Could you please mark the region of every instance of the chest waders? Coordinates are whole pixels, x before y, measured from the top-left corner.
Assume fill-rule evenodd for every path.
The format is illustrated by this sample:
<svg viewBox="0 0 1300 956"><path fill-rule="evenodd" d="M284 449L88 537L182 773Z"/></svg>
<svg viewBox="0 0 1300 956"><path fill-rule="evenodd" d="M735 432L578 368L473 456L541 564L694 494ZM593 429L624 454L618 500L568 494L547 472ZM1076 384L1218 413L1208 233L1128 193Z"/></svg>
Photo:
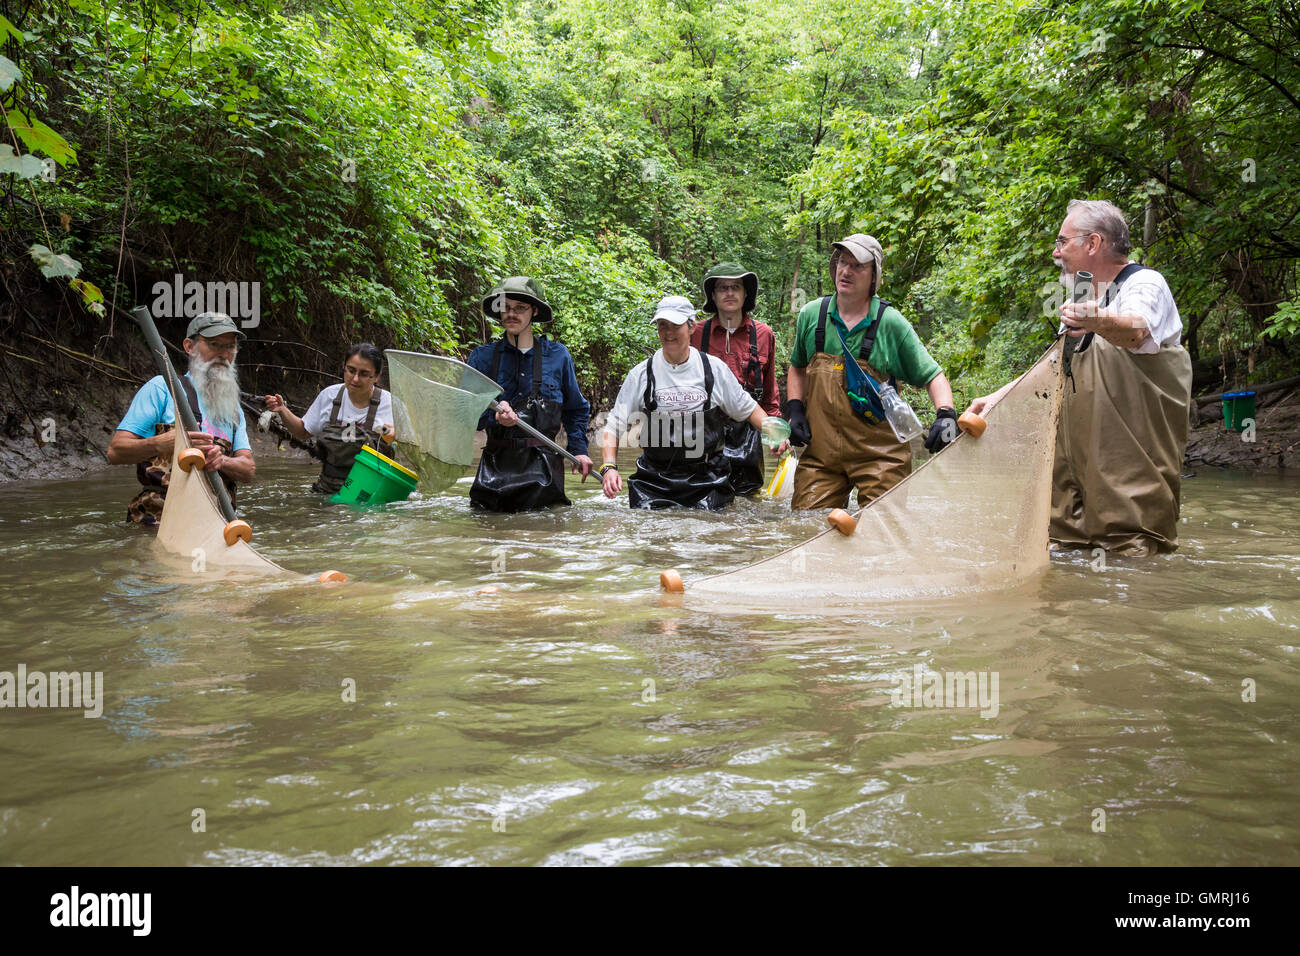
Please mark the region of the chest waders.
<svg viewBox="0 0 1300 956"><path fill-rule="evenodd" d="M764 454L759 431L747 421L738 422L728 419L725 426L724 453L730 470L731 482L735 495L747 495L760 491L764 484ZM751 318L749 325L749 357L740 384L755 400L761 403L764 388L762 368L757 345L756 328ZM709 318L703 325L700 352L709 354L713 318Z"/></svg>
<svg viewBox="0 0 1300 956"><path fill-rule="evenodd" d="M724 448L726 427L730 420L720 407L711 407L714 377L708 357L702 351L699 355L703 366L705 396L701 408L671 413L660 412L655 396L654 355L647 362L643 402L647 420L642 435L642 452L637 461L637 471L628 479L629 505L634 508L658 509L676 506L715 510L726 507L735 498Z"/></svg>
<svg viewBox="0 0 1300 956"><path fill-rule="evenodd" d="M553 505L571 505L564 492L564 463L562 458L519 430L492 422L487 426L487 440L470 493L471 506L479 509L497 512L516 512L541 509ZM563 404L541 398L545 337L535 336L532 351L532 377L530 393L522 408L514 408L519 417L546 436L556 435L562 424ZM493 349L489 376L496 382L506 345L504 336Z"/></svg>
<svg viewBox="0 0 1300 956"><path fill-rule="evenodd" d="M1051 541L1069 547L1098 547L1129 553L1171 552L1176 549L1182 469L1186 446L1192 373L1190 356L1182 345L1162 346L1156 354L1136 354L1089 333L1070 357L1074 387L1064 389L1057 432L1052 485ZM1107 307L1124 281L1144 267L1132 262L1119 273L1100 304Z"/></svg>
<svg viewBox="0 0 1300 956"><path fill-rule="evenodd" d="M910 443L900 443L885 420L871 422L852 408L845 381L845 356L825 353L826 330L831 297L822 298L815 337L815 354L806 369L805 407L812 439L799 459L792 501L793 510L847 507L851 490L857 487L859 508L890 489L910 473L912 458ZM856 360L860 368L875 379L895 385L894 377L881 375L868 361L888 303L880 298L879 311L865 333Z"/></svg>
<svg viewBox="0 0 1300 956"><path fill-rule="evenodd" d="M137 479L143 487L142 491L128 503L127 521L149 527L157 527L160 522L170 476L172 453L170 447L164 454L137 464L136 471ZM187 400L197 422L202 422L203 416L199 410L197 393L190 379L181 376L179 380L186 394ZM213 440L225 455L233 457L233 447L231 441L214 436ZM236 483L223 475L222 480L229 494L233 506L236 499ZM155 427L155 435L161 435L173 431L176 426L158 423Z"/></svg>
<svg viewBox="0 0 1300 956"><path fill-rule="evenodd" d="M346 387L341 388L333 400L330 417L317 438L315 456L321 460L321 473L312 486L313 491L329 495L337 493L347 478L357 455L363 446L368 444L377 450L381 449L380 436L374 425L383 392L376 386L373 390L364 421L342 422L340 416L342 402L347 391Z"/></svg>

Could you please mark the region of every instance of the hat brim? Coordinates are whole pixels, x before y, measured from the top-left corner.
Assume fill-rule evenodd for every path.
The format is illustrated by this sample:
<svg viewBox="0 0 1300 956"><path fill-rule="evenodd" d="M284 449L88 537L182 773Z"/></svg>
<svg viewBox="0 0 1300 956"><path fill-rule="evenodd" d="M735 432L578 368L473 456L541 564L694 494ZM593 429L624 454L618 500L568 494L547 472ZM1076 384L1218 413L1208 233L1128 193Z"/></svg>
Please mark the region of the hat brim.
<svg viewBox="0 0 1300 956"><path fill-rule="evenodd" d="M484 297L482 304L483 312L500 322L501 317L499 311L493 306L497 299L503 295L508 299L513 299L527 302L535 306L539 310L532 320L534 323L551 321L553 313L550 306L533 295L523 292L508 291L504 292L497 291Z"/></svg>
<svg viewBox="0 0 1300 956"><path fill-rule="evenodd" d="M741 279L745 287L745 301L741 311L747 314L752 312L756 306L756 297L758 285L758 276L752 272L744 272L736 275L716 275L706 278L702 284L705 301L702 311L709 313L716 314L718 310L713 295L713 289L718 279Z"/></svg>
<svg viewBox="0 0 1300 956"><path fill-rule="evenodd" d="M213 338L233 332L240 339L247 339L247 335L237 327L216 330L198 330L192 335L187 335L186 338L193 338L196 336L204 338Z"/></svg>

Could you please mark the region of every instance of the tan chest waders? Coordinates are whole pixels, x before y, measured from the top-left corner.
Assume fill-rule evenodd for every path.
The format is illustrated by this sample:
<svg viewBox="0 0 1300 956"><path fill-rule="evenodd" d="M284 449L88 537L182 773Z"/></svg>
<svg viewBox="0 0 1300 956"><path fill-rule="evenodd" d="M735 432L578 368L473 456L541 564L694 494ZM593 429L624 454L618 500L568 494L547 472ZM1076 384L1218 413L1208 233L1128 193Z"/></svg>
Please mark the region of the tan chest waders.
<svg viewBox="0 0 1300 956"><path fill-rule="evenodd" d="M1155 354L1139 354L1111 344L1101 337L1090 334L1073 354L1070 363L1072 379L1066 381L1058 427L1053 473L1050 539L1068 547L1103 547L1109 550L1139 554L1176 550L1181 474L1186 445L1192 372L1190 357L1182 345L1164 346ZM1101 306L1108 305L1124 279L1140 269L1130 263L1111 286Z"/></svg>
<svg viewBox="0 0 1300 956"><path fill-rule="evenodd" d="M885 420L871 422L853 409L845 384L844 356L825 353L826 327L829 297L822 300L815 341L816 352L805 370L807 378L805 405L812 441L798 459L792 503L793 510L847 507L851 490L856 486L860 507L899 483L911 470L912 456L910 444L900 443ZM867 362L887 303L881 300L879 314L864 336L856 361L861 369L878 381L889 381Z"/></svg>

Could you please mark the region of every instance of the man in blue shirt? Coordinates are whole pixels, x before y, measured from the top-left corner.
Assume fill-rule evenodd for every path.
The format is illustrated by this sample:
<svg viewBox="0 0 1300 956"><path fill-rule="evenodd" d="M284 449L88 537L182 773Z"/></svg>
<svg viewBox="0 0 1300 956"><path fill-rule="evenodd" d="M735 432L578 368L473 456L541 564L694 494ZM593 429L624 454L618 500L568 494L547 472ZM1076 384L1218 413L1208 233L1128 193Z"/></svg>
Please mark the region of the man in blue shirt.
<svg viewBox="0 0 1300 956"><path fill-rule="evenodd" d="M245 337L228 315L208 311L191 320L183 346L190 359L188 373L180 380L201 429L189 432L189 442L207 455L205 471L219 471L234 502L236 482L252 482L256 466L247 437L235 362L239 339ZM106 453L111 464L134 464L144 490L128 505L128 521L155 527L160 521L168 483L175 437L169 434L176 425L176 411L171 393L162 375L156 376L140 388L114 434Z"/></svg>
<svg viewBox="0 0 1300 956"><path fill-rule="evenodd" d="M563 459L513 427L522 419L547 437L555 436L563 424L568 450L583 464L572 469L585 480L593 465L588 453L587 427L590 406L579 390L572 358L566 347L533 332L533 322L549 322L553 314L534 279L521 276L504 279L483 301L483 311L499 321L504 331L501 340L478 346L470 355L467 363L503 387L497 413L485 412L478 425L489 433L470 495L472 507L503 513L534 510L557 504L571 504L564 491Z"/></svg>

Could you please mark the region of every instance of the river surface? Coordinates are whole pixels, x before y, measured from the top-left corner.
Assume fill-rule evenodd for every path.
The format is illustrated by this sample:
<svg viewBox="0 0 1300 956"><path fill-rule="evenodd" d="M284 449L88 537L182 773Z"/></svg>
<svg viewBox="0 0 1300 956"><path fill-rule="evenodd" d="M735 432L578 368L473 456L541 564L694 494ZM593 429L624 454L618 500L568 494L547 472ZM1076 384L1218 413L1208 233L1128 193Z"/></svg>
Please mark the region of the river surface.
<svg viewBox="0 0 1300 956"><path fill-rule="evenodd" d="M792 515L777 503L744 501L720 515L636 513L569 479L574 508L514 517L472 514L467 487L370 511L323 505L306 493L310 466L272 459L240 503L261 552L295 571L345 570L347 585L273 582L232 585L209 575L180 576L153 563L151 536L120 522L136 484L129 468L85 480L0 486L0 670L103 672L103 716L88 720L80 710L0 709L0 863L7 864L1074 864L1300 864L1300 546L1300 477L1203 471L1185 483L1181 550L1172 557L1100 564L1089 555L1057 556L1042 577L1012 593L827 615L796 605L779 614L719 614L666 605L658 593L658 571L675 566L686 578L745 565L822 530L822 515ZM903 676L971 674L997 681L996 707L904 693Z"/></svg>

